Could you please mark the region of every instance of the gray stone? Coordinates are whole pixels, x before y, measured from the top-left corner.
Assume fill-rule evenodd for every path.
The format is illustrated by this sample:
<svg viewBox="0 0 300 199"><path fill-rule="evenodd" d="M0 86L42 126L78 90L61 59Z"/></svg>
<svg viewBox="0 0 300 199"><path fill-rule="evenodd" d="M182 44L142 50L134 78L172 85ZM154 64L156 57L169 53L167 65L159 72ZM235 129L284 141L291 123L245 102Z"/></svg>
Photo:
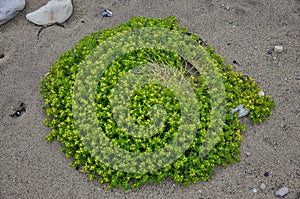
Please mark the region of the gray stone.
<svg viewBox="0 0 300 199"><path fill-rule="evenodd" d="M287 187L283 187L281 188L275 192L275 195L281 197L287 194L288 192L288 188Z"/></svg>
<svg viewBox="0 0 300 199"><path fill-rule="evenodd" d="M265 183L261 183L260 187L263 191L266 187Z"/></svg>
<svg viewBox="0 0 300 199"><path fill-rule="evenodd" d="M274 52L279 53L283 52L283 46L275 46L274 48Z"/></svg>
<svg viewBox="0 0 300 199"><path fill-rule="evenodd" d="M26 4L25 0L0 0L0 25L4 24L5 23L11 19L15 16L21 11L25 8L25 4Z"/></svg>
<svg viewBox="0 0 300 199"><path fill-rule="evenodd" d="M48 3L37 10L33 12L26 15L26 19L35 24L40 25L51 25L57 23L64 23L71 15L73 11L73 7L72 2L71 0L50 0Z"/></svg>

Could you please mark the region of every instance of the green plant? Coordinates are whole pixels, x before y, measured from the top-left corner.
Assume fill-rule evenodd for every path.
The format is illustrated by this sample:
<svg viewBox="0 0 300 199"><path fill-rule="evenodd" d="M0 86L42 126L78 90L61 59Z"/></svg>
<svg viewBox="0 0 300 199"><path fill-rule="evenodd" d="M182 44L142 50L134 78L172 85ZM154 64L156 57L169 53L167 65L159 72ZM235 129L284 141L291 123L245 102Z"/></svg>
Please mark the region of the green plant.
<svg viewBox="0 0 300 199"><path fill-rule="evenodd" d="M267 96L258 96L260 89L251 77L246 79L243 74L234 72L231 66L225 64L222 57L214 53L213 47L204 47L211 59L220 72L226 91L226 110L225 123L218 141L206 157L199 157L199 150L204 141L211 119L211 92L209 92L207 84L199 73L190 70L194 65L178 55L164 50L149 48L134 50L121 56L111 64L109 68L103 75L99 81L95 96L96 112L99 123L105 134L114 145L131 152L136 153L150 152L165 147L176 135L180 122L181 114L179 101L170 90L157 84L146 84L134 92L130 99L129 112L135 123L139 125L146 125L150 123L150 107L156 104L164 107L167 117L164 127L154 136L142 138L133 137L118 127L112 115L112 109L110 101L112 90L123 75L136 66L151 62L175 68L180 71L183 76L188 77L198 99L199 114L200 118L196 135L189 147L176 161L161 169L145 173L131 173L114 169L104 164L92 155L81 139L74 123L72 108L73 90L78 71L89 54L98 46L107 39L121 32L137 28L148 27L156 27L188 33L186 29L176 22L177 18L173 16L165 19L134 17L129 21L115 28L111 28L93 33L85 37L72 49L62 54L58 61L50 69L49 74L41 82L41 94L45 101L46 105L44 109L49 117L45 122L52 130L51 134L47 135L48 142L55 138L62 143L62 151L72 158L71 166L80 166L82 172L88 173L91 180L97 178L100 183L107 183L109 188L120 187L126 189L139 187L147 182L161 183L166 177L170 177L176 182L185 185L202 180L207 180L213 173L214 165L219 164L224 166L239 160L241 140L241 131L245 130L245 125L240 124L236 113L232 115L230 110L241 104L245 104L245 108L250 110L249 118L255 123L265 121L274 106L274 102ZM201 45L201 41L195 34L189 34L189 38ZM89 129L92 135L93 129ZM95 142L90 145L97 145Z"/></svg>

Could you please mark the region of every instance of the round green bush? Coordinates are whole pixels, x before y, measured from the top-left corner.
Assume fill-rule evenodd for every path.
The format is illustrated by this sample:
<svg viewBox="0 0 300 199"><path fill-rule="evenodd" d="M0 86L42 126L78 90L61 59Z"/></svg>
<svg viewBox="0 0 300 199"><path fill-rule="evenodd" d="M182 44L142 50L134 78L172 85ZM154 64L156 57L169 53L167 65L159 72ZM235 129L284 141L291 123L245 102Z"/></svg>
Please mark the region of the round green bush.
<svg viewBox="0 0 300 199"><path fill-rule="evenodd" d="M231 66L225 64L223 58L215 53L212 47L204 46L211 59L220 72L226 91L226 109L225 124L219 137L218 142L205 157L199 157L199 151L207 132L210 122L211 105L210 94L206 83L200 73L192 73L186 70L188 66L193 66L188 61L174 53L158 49L139 49L123 55L113 62L100 79L95 96L96 105L95 109L100 126L113 144L125 150L135 153L142 153L154 151L164 147L176 136L181 116L178 100L170 90L157 84L147 84L136 90L130 100L129 109L133 120L139 125L147 125L150 121L149 108L156 104L163 106L167 114L167 118L164 128L154 136L143 138L131 136L119 129L112 115L110 100L111 91L116 85L121 76L138 65L145 64L151 62L181 69L189 80L199 101L199 119L197 133L189 147L177 160L161 169L145 173L132 173L116 170L104 164L98 159L93 156L85 145L75 127L72 109L73 92L76 76L85 59L94 49L107 39L119 33L133 29L147 27L157 27L180 32L187 35L201 46L203 42L196 35L188 33L186 29L176 22L176 16L162 19L134 17L129 21L119 26L95 32L81 39L74 48L62 54L58 61L51 67L49 73L41 82L41 94L45 101L44 109L49 117L45 122L53 131L47 137L48 142L55 139L61 142L63 151L67 157L72 157L71 166L80 168L82 172L88 173L90 180L97 179L99 183L107 183L108 188L119 187L126 189L139 187L147 182L161 183L167 177L172 178L176 182L185 185L210 178L216 164L224 166L239 160L241 140L241 131L245 130L245 125L240 123L236 113L232 114L230 110L243 103L246 109L250 110L249 117L254 123L265 121L274 106L274 102L267 96L258 96L260 89L251 77L247 77L240 73L234 72Z"/></svg>

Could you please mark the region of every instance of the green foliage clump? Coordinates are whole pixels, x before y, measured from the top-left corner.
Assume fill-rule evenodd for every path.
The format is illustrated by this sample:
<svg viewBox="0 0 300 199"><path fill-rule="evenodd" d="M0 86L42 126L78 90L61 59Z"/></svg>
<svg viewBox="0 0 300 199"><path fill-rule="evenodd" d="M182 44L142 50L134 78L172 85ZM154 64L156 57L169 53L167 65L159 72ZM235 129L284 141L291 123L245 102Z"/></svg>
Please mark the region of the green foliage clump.
<svg viewBox="0 0 300 199"><path fill-rule="evenodd" d="M213 148L205 157L199 157L199 150L205 138L210 121L211 104L210 95L206 83L201 75L194 75L187 72L192 86L199 100L199 112L200 118L197 133L192 143L182 156L172 163L161 169L142 174L138 173L128 173L110 168L92 155L81 139L75 127L72 109L72 97L76 76L83 62L91 52L95 48L107 39L121 32L136 28L149 27L158 27L187 33L187 29L176 22L176 17L171 17L164 19L134 17L129 21L117 27L99 31L82 38L74 48L62 54L58 61L50 69L49 74L41 82L41 94L45 101L46 105L44 109L49 117L45 122L52 130L51 134L47 135L48 142L55 138L62 143L62 151L72 158L71 166L80 167L82 172L88 173L90 180L98 179L99 183L107 183L109 188L120 187L126 189L139 187L147 182L161 183L167 177L173 178L175 182L188 186L191 182L195 183L200 180L208 180L213 173L215 164L224 165L239 161L239 157L241 141L241 131L245 130L245 125L240 124L237 113L232 114L230 109L244 103L246 109L250 110L249 117L254 123L265 121L274 106L274 102L267 96L258 96L260 89L251 77L247 78L242 74L233 71L232 66L225 64L223 58L215 53L212 47L204 46L214 64L219 68L226 92L226 112L225 123L217 144ZM138 49L124 55L114 61L100 79L95 96L97 118L102 129L114 145L131 152L140 153L155 151L169 144L176 134L180 120L180 110L178 101L171 91L157 84L146 84L139 89L131 96L129 110L134 121L139 125L149 124L150 119L149 110L155 103L164 107L167 113L167 120L163 129L157 134L151 137L141 138L134 137L119 129L112 115L110 100L111 91L116 85L121 76L137 65L146 64L150 61L179 69L185 68L189 64L186 60L174 53L156 49ZM201 46L202 42L195 34L187 35Z"/></svg>

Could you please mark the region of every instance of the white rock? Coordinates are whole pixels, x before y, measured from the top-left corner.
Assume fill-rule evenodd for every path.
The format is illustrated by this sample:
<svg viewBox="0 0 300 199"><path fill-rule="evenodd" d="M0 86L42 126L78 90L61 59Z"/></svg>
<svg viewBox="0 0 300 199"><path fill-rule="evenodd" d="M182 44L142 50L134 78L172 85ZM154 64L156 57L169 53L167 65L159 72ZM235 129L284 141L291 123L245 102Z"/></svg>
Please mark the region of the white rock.
<svg viewBox="0 0 300 199"><path fill-rule="evenodd" d="M283 46L275 46L274 48L274 52L279 53L283 52Z"/></svg>
<svg viewBox="0 0 300 199"><path fill-rule="evenodd" d="M263 90L262 90L257 94L260 96L265 96L265 94Z"/></svg>
<svg viewBox="0 0 300 199"><path fill-rule="evenodd" d="M225 6L225 10L230 10L230 7L229 6Z"/></svg>
<svg viewBox="0 0 300 199"><path fill-rule="evenodd" d="M253 189L253 193L256 193L257 191L254 187Z"/></svg>
<svg viewBox="0 0 300 199"><path fill-rule="evenodd" d="M26 15L26 19L38 25L49 25L57 23L64 23L71 15L73 11L73 7L72 2L71 0L50 0L48 3L37 10L33 12Z"/></svg>
<svg viewBox="0 0 300 199"><path fill-rule="evenodd" d="M244 104L239 105L237 108L231 109L232 114L233 113L238 112L239 113L238 118L244 117L244 116L248 115L250 111L245 109L244 108Z"/></svg>
<svg viewBox="0 0 300 199"><path fill-rule="evenodd" d="M25 0L0 0L0 25L4 24L5 23L15 16L21 11L25 8L25 4L26 4Z"/></svg>
<svg viewBox="0 0 300 199"><path fill-rule="evenodd" d="M282 197L283 196L287 194L288 192L288 188L287 187L283 187L281 188L275 192L275 195L278 196Z"/></svg>

